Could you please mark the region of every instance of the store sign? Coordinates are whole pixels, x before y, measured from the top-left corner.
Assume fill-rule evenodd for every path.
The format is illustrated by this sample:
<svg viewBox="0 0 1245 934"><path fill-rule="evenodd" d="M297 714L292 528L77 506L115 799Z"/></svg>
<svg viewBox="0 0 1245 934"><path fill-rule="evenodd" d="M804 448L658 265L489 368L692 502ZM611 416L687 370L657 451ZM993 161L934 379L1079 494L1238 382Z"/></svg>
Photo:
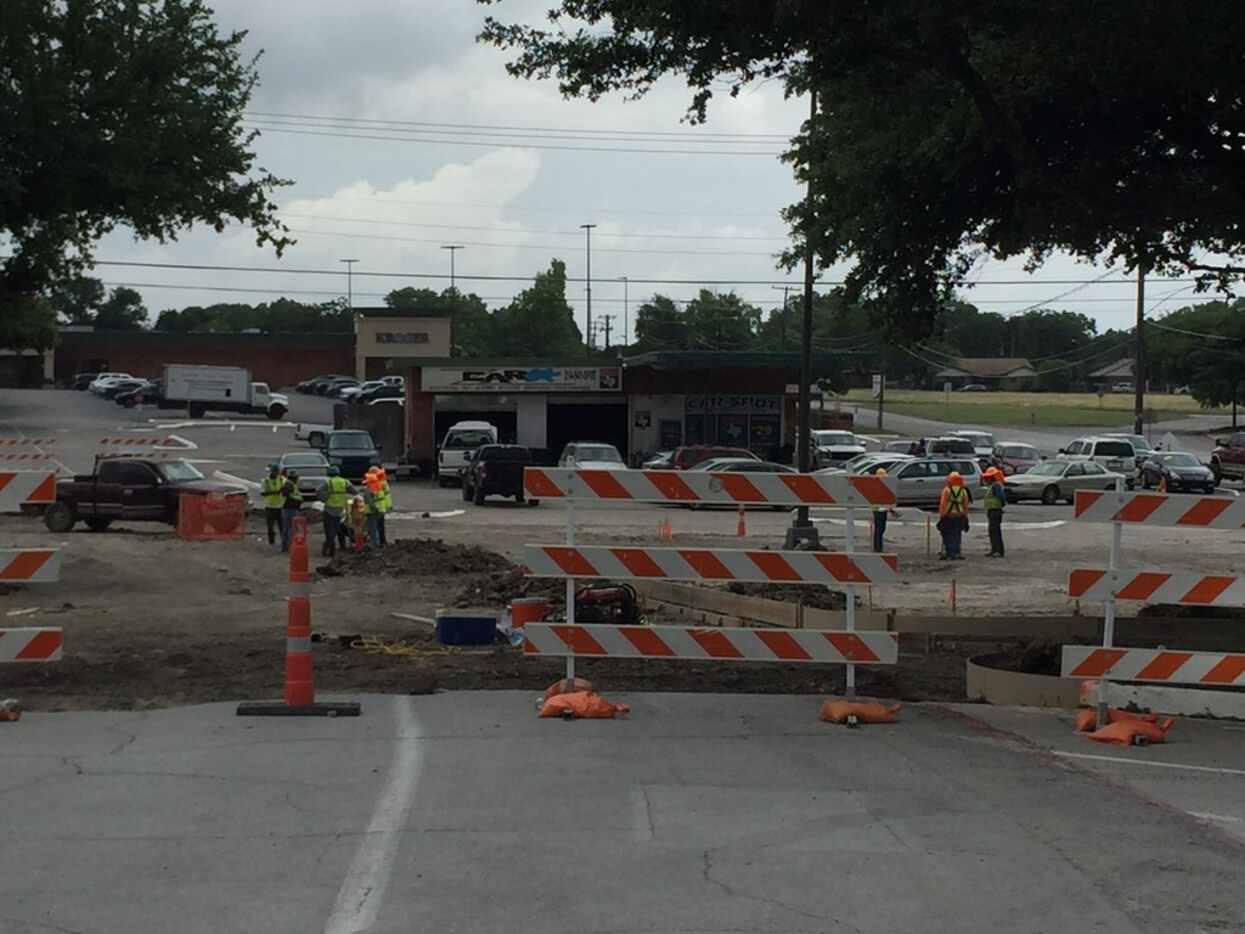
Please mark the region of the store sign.
<svg viewBox="0 0 1245 934"><path fill-rule="evenodd" d="M429 343L429 334L425 332L377 332L375 336L376 344L424 344Z"/></svg>
<svg viewBox="0 0 1245 934"><path fill-rule="evenodd" d="M690 414L727 414L731 413L750 414L777 414L781 412L782 396L774 395L713 394L709 395L687 395L686 400L686 411Z"/></svg>
<svg viewBox="0 0 1245 934"><path fill-rule="evenodd" d="M423 367L421 374L421 390L429 392L486 392L501 393L524 392L596 392L621 390L621 369L617 367L547 367L487 368Z"/></svg>

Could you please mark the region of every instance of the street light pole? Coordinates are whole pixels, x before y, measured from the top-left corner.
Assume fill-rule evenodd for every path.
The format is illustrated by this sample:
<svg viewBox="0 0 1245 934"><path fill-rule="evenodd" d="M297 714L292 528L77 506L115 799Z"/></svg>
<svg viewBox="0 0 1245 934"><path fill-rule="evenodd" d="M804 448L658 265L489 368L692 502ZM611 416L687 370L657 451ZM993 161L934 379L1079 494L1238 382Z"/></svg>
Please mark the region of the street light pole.
<svg viewBox="0 0 1245 934"><path fill-rule="evenodd" d="M629 332L629 283L627 275L620 278L624 285L624 320L623 347L626 348L629 344L628 334Z"/></svg>
<svg viewBox="0 0 1245 934"><path fill-rule="evenodd" d="M451 276L451 290L456 290L455 277L455 252L465 247L462 245L444 245L440 247L443 250L448 250L450 254Z"/></svg>
<svg viewBox="0 0 1245 934"><path fill-rule="evenodd" d="M352 284L352 270L353 264L358 262L358 259L351 258L349 259L342 259L339 261L347 265L348 295L348 309L353 313Z"/></svg>
<svg viewBox="0 0 1245 934"><path fill-rule="evenodd" d="M592 348L592 304L591 299L592 295L591 284L591 230L598 225L587 223L579 226L586 231L586 248L587 270L586 301L587 307L586 318L587 349L590 355Z"/></svg>

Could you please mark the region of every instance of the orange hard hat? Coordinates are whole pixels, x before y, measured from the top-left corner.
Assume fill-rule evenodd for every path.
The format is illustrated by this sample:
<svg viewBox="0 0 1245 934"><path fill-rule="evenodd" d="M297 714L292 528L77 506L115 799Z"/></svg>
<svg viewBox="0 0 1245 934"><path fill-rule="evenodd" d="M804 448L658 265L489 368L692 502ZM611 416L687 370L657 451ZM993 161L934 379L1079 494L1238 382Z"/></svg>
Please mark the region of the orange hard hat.
<svg viewBox="0 0 1245 934"><path fill-rule="evenodd" d="M887 470L883 467L878 467L875 471L875 476L883 476L887 475Z"/></svg>
<svg viewBox="0 0 1245 934"><path fill-rule="evenodd" d="M949 474L947 482L951 485L962 485L963 479L959 472L954 471Z"/></svg>

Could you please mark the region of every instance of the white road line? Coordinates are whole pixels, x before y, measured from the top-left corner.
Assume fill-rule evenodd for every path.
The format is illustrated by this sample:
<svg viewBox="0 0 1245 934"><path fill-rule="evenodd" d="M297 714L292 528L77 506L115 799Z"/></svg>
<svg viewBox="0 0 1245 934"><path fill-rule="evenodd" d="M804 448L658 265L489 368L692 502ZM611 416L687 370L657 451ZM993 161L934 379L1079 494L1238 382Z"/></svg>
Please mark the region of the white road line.
<svg viewBox="0 0 1245 934"><path fill-rule="evenodd" d="M398 732L397 745L385 785L377 801L370 822L338 893L334 908L324 928L325 934L355 934L369 930L375 922L382 905L405 824L410 810L419 776L421 754L417 722L413 714L409 697L394 697Z"/></svg>
<svg viewBox="0 0 1245 934"><path fill-rule="evenodd" d="M1215 814L1207 812L1202 812L1188 811L1187 813L1197 818L1215 822L1234 823L1245 821L1245 818L1233 816Z"/></svg>
<svg viewBox="0 0 1245 934"><path fill-rule="evenodd" d="M1162 762L1137 759L1052 750L1053 754L1062 757L1121 763L1134 765L1213 773L1220 774L1245 776L1245 769L1237 769Z"/></svg>

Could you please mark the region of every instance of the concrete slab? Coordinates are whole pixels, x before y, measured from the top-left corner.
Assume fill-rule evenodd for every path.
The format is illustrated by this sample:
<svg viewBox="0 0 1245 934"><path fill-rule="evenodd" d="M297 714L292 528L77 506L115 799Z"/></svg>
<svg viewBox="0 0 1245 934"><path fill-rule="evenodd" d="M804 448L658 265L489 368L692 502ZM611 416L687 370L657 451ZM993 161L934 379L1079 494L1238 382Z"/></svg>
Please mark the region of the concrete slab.
<svg viewBox="0 0 1245 934"><path fill-rule="evenodd" d="M407 932L854 932L1225 931L1245 928L1245 898L1238 889L1242 842L1189 812L1195 803L1231 817L1229 804L1163 777L1144 787L1118 777L1119 763L1074 761L1051 750L1085 748L1054 715L1002 718L991 708L908 707L900 724L850 730L817 722L818 698L660 694L612 697L634 707L625 721L538 721L530 694L497 692L363 698L364 717L345 720L240 720L226 704L141 713L31 715L4 728L0 796L0 932L124 931ZM1208 740L1199 763L1235 753Z"/></svg>

